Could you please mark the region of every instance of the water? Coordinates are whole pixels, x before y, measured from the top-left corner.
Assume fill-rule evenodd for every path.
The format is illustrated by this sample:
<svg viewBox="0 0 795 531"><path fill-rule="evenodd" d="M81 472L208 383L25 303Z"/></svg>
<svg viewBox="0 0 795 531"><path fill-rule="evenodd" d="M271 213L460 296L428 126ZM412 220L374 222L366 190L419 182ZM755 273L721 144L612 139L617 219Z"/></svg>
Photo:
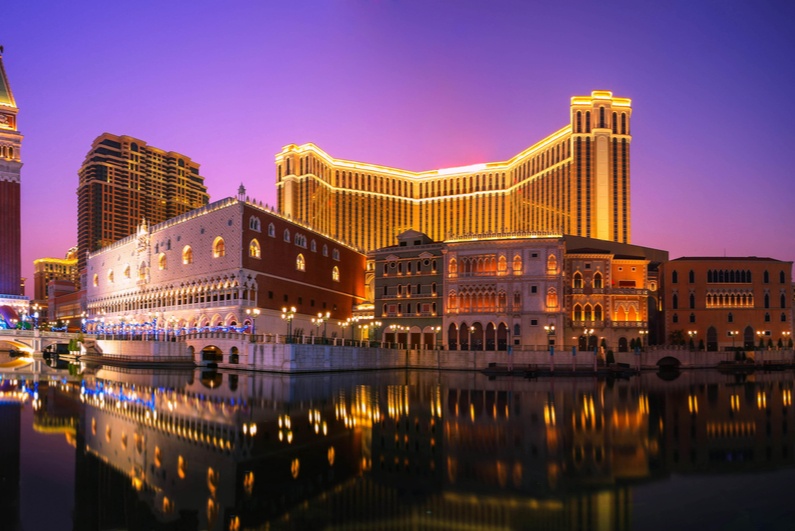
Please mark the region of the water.
<svg viewBox="0 0 795 531"><path fill-rule="evenodd" d="M468 372L392 371L293 376L222 372L155 372L104 368L61 374L34 387L30 382L3 380L0 410L0 500L4 529L48 530L173 529L187 530L300 529L793 529L793 447L792 373L724 375L714 371L693 371L671 376L646 373L628 380L566 379L494 379ZM31 394L22 403L11 393L25 386Z"/></svg>

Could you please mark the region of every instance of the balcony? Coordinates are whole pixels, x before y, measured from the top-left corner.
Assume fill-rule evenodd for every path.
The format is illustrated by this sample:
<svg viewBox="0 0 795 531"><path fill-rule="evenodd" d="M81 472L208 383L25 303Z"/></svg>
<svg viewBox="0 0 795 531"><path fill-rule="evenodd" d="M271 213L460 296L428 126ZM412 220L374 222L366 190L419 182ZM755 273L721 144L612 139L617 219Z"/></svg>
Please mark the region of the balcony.
<svg viewBox="0 0 795 531"><path fill-rule="evenodd" d="M648 322L644 321L612 321L610 325L614 328L648 328Z"/></svg>
<svg viewBox="0 0 795 531"><path fill-rule="evenodd" d="M631 295L644 296L648 296L649 291L647 289L629 288L612 288L612 295Z"/></svg>

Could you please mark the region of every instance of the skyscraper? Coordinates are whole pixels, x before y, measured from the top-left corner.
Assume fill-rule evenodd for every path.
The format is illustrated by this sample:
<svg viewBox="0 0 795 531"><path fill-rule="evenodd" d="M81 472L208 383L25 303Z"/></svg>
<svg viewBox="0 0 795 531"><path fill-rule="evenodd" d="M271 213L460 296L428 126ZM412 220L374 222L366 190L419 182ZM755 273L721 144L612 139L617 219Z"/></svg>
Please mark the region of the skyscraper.
<svg viewBox="0 0 795 531"><path fill-rule="evenodd" d="M614 97L610 91L593 91L590 96L578 96L571 99L568 124L506 161L419 172L333 158L313 144L289 145L276 155L278 206L281 212L367 251L391 245L396 235L410 229L421 231L437 242L453 236L533 232L576 235L625 243L630 243L629 159L631 99Z"/></svg>
<svg viewBox="0 0 795 531"><path fill-rule="evenodd" d="M138 139L105 133L96 138L79 171L78 202L78 271L83 271L86 263L86 253L96 250L134 233L144 218L151 224L156 224L207 204L209 199L203 177L199 173L199 165L184 155L155 148Z"/></svg>
<svg viewBox="0 0 795 531"><path fill-rule="evenodd" d="M22 136L18 130L17 121L18 109L7 78L2 59L2 51L0 47L0 305L16 305L10 300L19 299L23 296L21 285L20 232L20 186L21 166L20 151Z"/></svg>
<svg viewBox="0 0 795 531"><path fill-rule="evenodd" d="M66 254L65 258L61 259L57 258L42 258L34 260L34 299L38 301L47 299L47 295L48 285L51 280L67 280L79 285L79 280L77 268L77 248L72 246Z"/></svg>

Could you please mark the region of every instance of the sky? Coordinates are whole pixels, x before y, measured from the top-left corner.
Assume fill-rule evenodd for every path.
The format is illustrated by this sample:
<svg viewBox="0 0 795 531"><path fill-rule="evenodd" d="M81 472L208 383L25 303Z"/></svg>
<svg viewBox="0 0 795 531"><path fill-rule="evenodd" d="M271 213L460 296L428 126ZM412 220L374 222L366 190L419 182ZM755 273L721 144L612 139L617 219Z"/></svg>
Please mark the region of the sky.
<svg viewBox="0 0 795 531"><path fill-rule="evenodd" d="M671 256L752 255L795 261L794 107L784 94L795 82L795 3L763 1L560 2L451 0L203 1L74 2L28 0L4 3L0 42L5 48L3 59L18 106L22 144L22 263L28 295L33 296L33 259L62 256L77 240L77 172L95 137L105 132L136 137L162 149L182 153L199 163L212 201L234 195L242 182L251 196L273 205L276 199L274 155L286 144L313 142L333 156L418 171L505 160L568 123L570 97L604 89L633 100L631 168L632 242L669 251Z"/></svg>

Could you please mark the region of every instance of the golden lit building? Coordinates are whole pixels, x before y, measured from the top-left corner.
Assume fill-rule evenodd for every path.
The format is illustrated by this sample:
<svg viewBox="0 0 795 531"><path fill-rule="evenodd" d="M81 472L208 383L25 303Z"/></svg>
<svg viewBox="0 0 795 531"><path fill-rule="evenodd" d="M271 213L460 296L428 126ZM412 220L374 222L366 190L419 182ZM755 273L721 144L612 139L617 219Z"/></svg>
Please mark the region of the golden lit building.
<svg viewBox="0 0 795 531"><path fill-rule="evenodd" d="M570 234L626 243L631 241L629 162L631 99L614 97L610 91L593 91L591 96L572 97L568 124L506 161L419 172L333 158L314 144L288 145L276 156L278 207L281 212L367 251L390 245L398 234L410 229L421 231L437 242L453 236L529 231Z"/></svg>
<svg viewBox="0 0 795 531"><path fill-rule="evenodd" d="M67 280L79 285L79 280L77 268L77 247L72 247L66 254L65 258L61 259L57 258L42 258L34 260L34 300L43 300L47 299L47 293L48 285L51 280Z"/></svg>

